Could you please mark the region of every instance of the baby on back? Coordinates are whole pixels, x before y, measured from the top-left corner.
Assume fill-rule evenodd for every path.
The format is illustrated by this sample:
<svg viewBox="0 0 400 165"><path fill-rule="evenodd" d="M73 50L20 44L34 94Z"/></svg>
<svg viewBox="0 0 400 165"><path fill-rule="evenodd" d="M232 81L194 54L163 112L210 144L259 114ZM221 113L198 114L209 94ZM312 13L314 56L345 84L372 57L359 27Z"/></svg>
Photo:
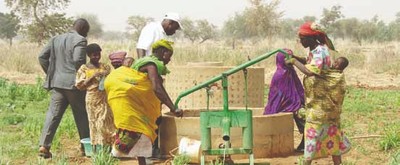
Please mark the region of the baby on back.
<svg viewBox="0 0 400 165"><path fill-rule="evenodd" d="M335 60L333 66L332 64L332 69L339 70L340 72L344 72L342 71L348 66L349 62L347 58L343 57L340 57Z"/></svg>

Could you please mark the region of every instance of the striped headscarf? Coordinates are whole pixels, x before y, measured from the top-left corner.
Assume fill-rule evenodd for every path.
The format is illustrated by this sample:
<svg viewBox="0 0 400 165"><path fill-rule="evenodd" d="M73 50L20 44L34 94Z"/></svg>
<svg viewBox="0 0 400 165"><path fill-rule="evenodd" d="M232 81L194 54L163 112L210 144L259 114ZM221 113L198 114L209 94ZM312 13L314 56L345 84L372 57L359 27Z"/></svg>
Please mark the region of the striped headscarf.
<svg viewBox="0 0 400 165"><path fill-rule="evenodd" d="M334 50L335 50L335 48L332 42L327 35L318 24L311 22L307 22L300 26L298 34L302 36L313 36L317 38L318 40L324 44L326 44L329 49Z"/></svg>

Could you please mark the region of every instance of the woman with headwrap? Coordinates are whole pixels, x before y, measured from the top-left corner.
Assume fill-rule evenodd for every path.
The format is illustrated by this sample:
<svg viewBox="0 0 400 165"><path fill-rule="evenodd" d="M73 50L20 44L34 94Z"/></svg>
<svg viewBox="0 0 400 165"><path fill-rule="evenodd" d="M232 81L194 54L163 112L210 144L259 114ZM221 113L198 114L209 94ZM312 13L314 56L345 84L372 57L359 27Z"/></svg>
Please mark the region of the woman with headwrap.
<svg viewBox="0 0 400 165"><path fill-rule="evenodd" d="M307 22L300 27L299 32L300 41L304 48L309 48L309 53L307 59L296 56L286 61L286 63L294 64L301 71L306 74L303 81L306 99L306 108L305 143L304 157L307 164L311 164L312 160L331 155L335 165L341 164L341 155L349 151L350 147L350 143L344 135L340 126L340 118L345 92L345 82L343 74L337 71L331 69L331 61L328 49L335 50L334 46L326 34L319 26L314 23Z"/></svg>
<svg viewBox="0 0 400 165"><path fill-rule="evenodd" d="M111 64L114 68L115 69L119 68L122 65L126 55L127 55L127 52L123 51L117 51L119 52L114 52L109 55L109 57Z"/></svg>
<svg viewBox="0 0 400 165"><path fill-rule="evenodd" d="M173 114L182 117L183 111L174 106L163 85L161 76L170 73L166 67L169 62L173 53L172 42L165 40L159 40L152 45L153 55L142 58L135 61L131 68L122 66L112 71L105 81L105 89L108 95L108 102L114 114L114 121L117 131L115 141L112 150L113 157L137 157L140 165L146 164L145 157L150 157L152 154L152 144L157 136L156 132L157 128L156 120L161 116L161 103L165 104Z"/></svg>
<svg viewBox="0 0 400 165"><path fill-rule="evenodd" d="M299 109L303 108L305 103L304 94L304 90L300 80L293 66L285 64L285 55L279 51L276 56L276 70L271 81L270 86L268 100L267 104L265 108L264 115L275 114L281 112L293 112L293 117L300 133L303 134L304 132L304 119L299 117L298 113ZM304 150L304 135L301 141L296 150L300 151ZM290 56L294 53L289 49L284 49Z"/></svg>

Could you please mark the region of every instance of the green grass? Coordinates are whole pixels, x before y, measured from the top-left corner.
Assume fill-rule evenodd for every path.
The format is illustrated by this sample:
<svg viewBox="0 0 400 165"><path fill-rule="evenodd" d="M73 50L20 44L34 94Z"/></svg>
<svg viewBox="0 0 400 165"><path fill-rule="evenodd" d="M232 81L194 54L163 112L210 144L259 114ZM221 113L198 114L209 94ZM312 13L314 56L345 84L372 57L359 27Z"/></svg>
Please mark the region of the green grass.
<svg viewBox="0 0 400 165"><path fill-rule="evenodd" d="M400 164L400 149L392 155L389 163L391 165L396 165Z"/></svg>
<svg viewBox="0 0 400 165"><path fill-rule="evenodd" d="M52 151L55 156L50 163L37 158L38 142L39 138L47 110L49 101L49 94L41 86L42 81L39 78L35 85L19 85L0 78L0 165L7 164L73 164L65 152L65 148L72 143L78 147L79 140L71 110L67 110L59 127L53 142ZM344 163L348 164L357 164L363 157L367 157L372 153L377 154L377 158L376 163L388 163L395 164L399 161L400 139L400 120L398 116L400 108L400 93L396 90L376 90L348 87L348 90L343 107L342 120L342 126L348 137L353 137L367 135L381 135L381 138L367 139L363 140L355 139L351 139L354 152L356 153L357 157L345 157ZM117 160L110 158L108 154L100 153L94 157L97 164L117 164ZM268 87L266 87L266 93L268 93Z"/></svg>
<svg viewBox="0 0 400 165"><path fill-rule="evenodd" d="M36 85L19 85L12 83L0 78L0 145L0 156L1 164L23 164L27 163L36 164L42 164L40 161L32 163L32 160L37 160L38 143L47 110L49 99L49 94L41 86L42 82L39 78ZM62 164L61 162L68 162L67 158L62 153L60 140L63 138L74 138L78 139L76 128L71 112L68 109L59 127L53 142L52 149L57 155L54 160L56 160Z"/></svg>
<svg viewBox="0 0 400 165"><path fill-rule="evenodd" d="M177 165L185 165L189 163L190 161L190 157L187 155L183 154L181 155L176 155L173 160L174 161L172 161L174 165L176 164Z"/></svg>
<svg viewBox="0 0 400 165"><path fill-rule="evenodd" d="M384 136L380 142L379 143L380 148L385 151L392 150L390 149L400 148L400 125L398 122L397 124L393 123L393 126L391 123L390 125L388 124L384 129Z"/></svg>
<svg viewBox="0 0 400 165"><path fill-rule="evenodd" d="M103 147L105 148L101 148L99 152L96 152L92 158L92 164L95 165L111 165L118 164L119 162L119 160L111 156L109 150L110 152L110 147Z"/></svg>

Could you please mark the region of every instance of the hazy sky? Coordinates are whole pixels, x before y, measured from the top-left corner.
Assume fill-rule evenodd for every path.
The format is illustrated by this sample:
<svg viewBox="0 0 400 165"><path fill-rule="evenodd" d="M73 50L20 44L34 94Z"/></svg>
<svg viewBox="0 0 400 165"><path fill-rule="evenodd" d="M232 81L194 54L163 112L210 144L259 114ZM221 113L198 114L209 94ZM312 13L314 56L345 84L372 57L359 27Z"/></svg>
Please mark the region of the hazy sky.
<svg viewBox="0 0 400 165"><path fill-rule="evenodd" d="M127 25L126 21L129 16L136 15L140 15L154 18L161 21L163 15L167 12L177 12L183 17L189 17L192 19L206 19L217 26L221 26L229 17L233 16L235 12L240 12L250 5L248 0L72 0L65 12L70 16L74 16L78 14L87 13L97 15L103 25L105 30L125 30ZM322 13L323 8L330 8L334 5L342 5L342 12L346 18L354 17L362 19L369 19L376 15L386 22L393 21L397 12L400 12L400 0L282 0L277 11L284 11L284 18L300 18L306 15L320 17ZM5 6L4 0L0 0L0 12L6 12L10 11ZM270 0L266 0L265 2L270 2Z"/></svg>

